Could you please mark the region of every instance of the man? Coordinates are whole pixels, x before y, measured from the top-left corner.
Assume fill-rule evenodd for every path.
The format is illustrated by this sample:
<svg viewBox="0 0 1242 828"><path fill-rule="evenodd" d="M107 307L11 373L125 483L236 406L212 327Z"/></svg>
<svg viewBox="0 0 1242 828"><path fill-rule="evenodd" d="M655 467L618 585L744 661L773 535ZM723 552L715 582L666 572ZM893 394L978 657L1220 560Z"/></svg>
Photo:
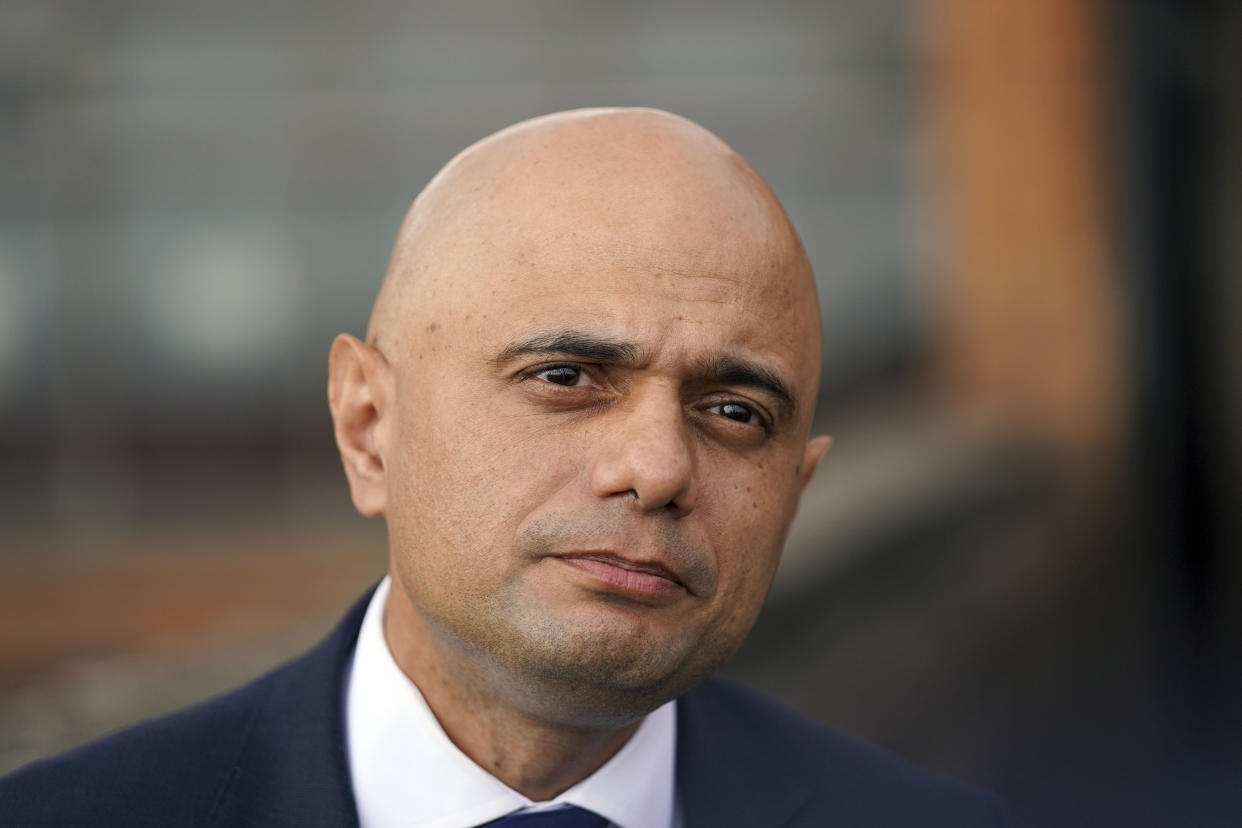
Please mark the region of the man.
<svg viewBox="0 0 1242 828"><path fill-rule="evenodd" d="M760 826L1005 825L1004 813L990 796L932 777L708 677L735 651L751 627L770 583L800 495L830 441L808 438L820 367L820 325L810 264L783 210L757 174L715 136L675 115L647 110L586 110L518 124L469 148L438 174L413 204L401 230L364 342L343 334L331 347L329 393L336 438L357 509L388 521L390 575L321 648L230 696L19 772L0 786L0 811L16 824L473 826L478 825Z"/></svg>

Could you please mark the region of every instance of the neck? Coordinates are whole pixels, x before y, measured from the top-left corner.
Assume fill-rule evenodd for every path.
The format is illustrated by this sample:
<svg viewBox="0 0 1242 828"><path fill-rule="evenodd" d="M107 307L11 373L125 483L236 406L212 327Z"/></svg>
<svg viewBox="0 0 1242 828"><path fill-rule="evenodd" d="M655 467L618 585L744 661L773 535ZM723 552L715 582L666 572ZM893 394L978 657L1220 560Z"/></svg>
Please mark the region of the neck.
<svg viewBox="0 0 1242 828"><path fill-rule="evenodd" d="M414 682L449 739L472 761L511 788L537 802L550 800L598 770L626 743L638 727L638 721L615 727L586 726L554 720L534 712L519 702L532 693L513 690L497 680L496 666L456 657L394 583L384 612L384 633L389 648L402 672Z"/></svg>

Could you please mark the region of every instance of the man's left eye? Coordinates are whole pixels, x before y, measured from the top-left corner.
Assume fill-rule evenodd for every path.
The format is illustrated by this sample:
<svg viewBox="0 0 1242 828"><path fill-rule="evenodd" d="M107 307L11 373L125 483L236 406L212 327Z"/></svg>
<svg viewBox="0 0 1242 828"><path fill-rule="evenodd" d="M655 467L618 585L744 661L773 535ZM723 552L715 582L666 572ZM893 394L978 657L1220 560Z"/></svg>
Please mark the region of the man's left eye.
<svg viewBox="0 0 1242 828"><path fill-rule="evenodd" d="M753 410L746 406L738 403L725 403L716 407L722 416L735 421L748 424L760 422L758 417Z"/></svg>
<svg viewBox="0 0 1242 828"><path fill-rule="evenodd" d="M584 385L588 378L586 372L579 368L571 366L556 366L539 371L533 375L553 384L568 387Z"/></svg>

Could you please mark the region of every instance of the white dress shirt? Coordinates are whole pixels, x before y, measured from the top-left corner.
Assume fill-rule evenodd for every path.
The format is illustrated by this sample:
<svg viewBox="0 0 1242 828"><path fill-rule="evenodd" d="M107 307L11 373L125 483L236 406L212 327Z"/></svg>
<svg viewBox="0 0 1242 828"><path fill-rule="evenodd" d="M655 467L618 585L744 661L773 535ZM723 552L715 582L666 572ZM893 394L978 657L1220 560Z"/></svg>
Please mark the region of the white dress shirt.
<svg viewBox="0 0 1242 828"><path fill-rule="evenodd" d="M469 759L448 738L414 683L402 672L389 650L383 630L383 617L390 583L387 577L376 590L362 623L346 688L346 727L351 777L362 828L471 828L514 812L576 805L606 817L615 828L677 828L674 776L676 702L669 702L647 716L627 743L596 772L547 803L536 803L510 788Z"/></svg>

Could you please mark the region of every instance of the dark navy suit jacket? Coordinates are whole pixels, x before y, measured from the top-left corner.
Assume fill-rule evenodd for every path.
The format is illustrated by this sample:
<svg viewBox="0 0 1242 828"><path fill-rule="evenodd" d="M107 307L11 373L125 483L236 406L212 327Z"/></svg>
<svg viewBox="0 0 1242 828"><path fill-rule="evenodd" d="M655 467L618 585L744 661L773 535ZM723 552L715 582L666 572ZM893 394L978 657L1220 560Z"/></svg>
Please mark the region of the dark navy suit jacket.
<svg viewBox="0 0 1242 828"><path fill-rule="evenodd" d="M345 676L366 604L363 599L324 644L237 691L182 712L122 732L59 757L32 764L0 780L0 826L124 826L128 828L243 826L266 828L357 825L345 740L343 692ZM736 828L895 826L931 828L979 828L1009 825L1004 809L993 796L928 774L878 750L858 743L742 689L711 680L679 700L676 773L679 801L687 828Z"/></svg>

